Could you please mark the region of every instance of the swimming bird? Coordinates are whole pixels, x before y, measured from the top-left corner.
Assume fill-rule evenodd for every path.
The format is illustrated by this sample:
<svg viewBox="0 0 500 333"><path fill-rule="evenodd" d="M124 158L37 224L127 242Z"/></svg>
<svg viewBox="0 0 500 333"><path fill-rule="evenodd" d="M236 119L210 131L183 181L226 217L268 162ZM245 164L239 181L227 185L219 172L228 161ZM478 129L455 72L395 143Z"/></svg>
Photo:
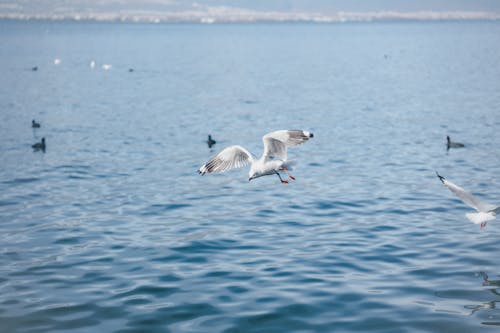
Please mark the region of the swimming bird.
<svg viewBox="0 0 500 333"><path fill-rule="evenodd" d="M110 64L104 64L101 66L103 70L110 70L112 67L112 65Z"/></svg>
<svg viewBox="0 0 500 333"><path fill-rule="evenodd" d="M55 64L53 65L57 65L61 64L61 59L57 58L55 58L53 62Z"/></svg>
<svg viewBox="0 0 500 333"><path fill-rule="evenodd" d="M244 166L250 163L251 165L249 173L249 181L259 177L276 174L282 183L287 184L288 180L283 180L279 172L282 171L286 173L290 179L295 180L293 176L288 173L288 169L293 163L287 160L287 147L295 146L304 143L314 136L311 132L300 130L278 130L267 134L263 136L264 150L263 155L258 159L244 148L238 145L230 146L224 149L218 154L198 169L198 173L202 175L209 173L217 173Z"/></svg>
<svg viewBox="0 0 500 333"><path fill-rule="evenodd" d="M38 66L35 66L30 69L33 71L37 71L38 70Z"/></svg>
<svg viewBox="0 0 500 333"><path fill-rule="evenodd" d="M37 151L38 150L46 151L45 150L46 146L45 141L45 139L46 138L42 137L41 142L38 142L32 145L32 148Z"/></svg>
<svg viewBox="0 0 500 333"><path fill-rule="evenodd" d="M461 143L451 141L450 137L448 135L447 138L447 150L449 150L451 148L461 148L465 147L465 145Z"/></svg>
<svg viewBox="0 0 500 333"><path fill-rule="evenodd" d="M500 213L500 206L495 206L488 203L483 202L476 197L471 194L467 192L462 188L449 181L440 175L436 172L437 176L446 187L465 203L476 210L479 213L467 213L465 214L468 219L475 224L480 224L481 229L486 227L488 221L495 219L497 214Z"/></svg>
<svg viewBox="0 0 500 333"><path fill-rule="evenodd" d="M208 145L209 149L210 148L217 143L216 142L216 141L212 139L211 135L209 133L208 137L207 141L206 141Z"/></svg>
<svg viewBox="0 0 500 333"><path fill-rule="evenodd" d="M487 273L482 271L478 273L477 274L477 275L482 277L483 279L483 286L488 286L486 285L495 286L500 286L500 280L490 280Z"/></svg>
<svg viewBox="0 0 500 333"><path fill-rule="evenodd" d="M40 128L40 123L37 123L33 118L32 123L32 128Z"/></svg>

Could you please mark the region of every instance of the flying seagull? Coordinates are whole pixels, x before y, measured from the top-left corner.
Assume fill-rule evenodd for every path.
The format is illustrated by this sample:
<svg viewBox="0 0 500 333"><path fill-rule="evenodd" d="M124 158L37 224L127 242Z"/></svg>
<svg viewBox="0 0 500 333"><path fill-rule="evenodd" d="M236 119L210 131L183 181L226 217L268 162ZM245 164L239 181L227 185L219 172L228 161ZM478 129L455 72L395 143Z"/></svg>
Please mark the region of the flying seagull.
<svg viewBox="0 0 500 333"><path fill-rule="evenodd" d="M249 181L259 177L276 174L279 178L281 182L287 184L288 180L283 180L279 172L282 171L286 173L290 179L295 180L293 176L288 173L288 170L291 165L291 161L287 161L287 148L301 144L313 137L313 133L307 131L297 130L279 130L267 134L263 136L264 150L263 154L260 158L256 158L244 148L238 145L230 146L224 149L218 154L198 169L198 173L202 175L209 173L217 173L244 166L250 163L251 165L249 173Z"/></svg>
<svg viewBox="0 0 500 333"><path fill-rule="evenodd" d="M468 219L475 224L480 224L481 228L485 228L488 221L495 219L496 215L500 212L500 206L495 206L488 203L483 202L471 194L467 192L462 188L449 181L440 175L436 171L436 174L443 184L452 192L465 203L476 210L479 213L467 213L465 214Z"/></svg>

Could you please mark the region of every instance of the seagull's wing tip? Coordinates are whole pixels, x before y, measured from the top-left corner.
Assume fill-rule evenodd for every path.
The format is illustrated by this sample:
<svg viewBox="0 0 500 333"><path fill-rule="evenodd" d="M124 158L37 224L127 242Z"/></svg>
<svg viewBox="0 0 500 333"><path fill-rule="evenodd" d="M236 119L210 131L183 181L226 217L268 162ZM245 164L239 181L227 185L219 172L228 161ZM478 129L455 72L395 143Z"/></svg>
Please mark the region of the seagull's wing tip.
<svg viewBox="0 0 500 333"><path fill-rule="evenodd" d="M444 179L446 179L442 176L436 171L435 170L436 175L440 180L440 181L444 183Z"/></svg>

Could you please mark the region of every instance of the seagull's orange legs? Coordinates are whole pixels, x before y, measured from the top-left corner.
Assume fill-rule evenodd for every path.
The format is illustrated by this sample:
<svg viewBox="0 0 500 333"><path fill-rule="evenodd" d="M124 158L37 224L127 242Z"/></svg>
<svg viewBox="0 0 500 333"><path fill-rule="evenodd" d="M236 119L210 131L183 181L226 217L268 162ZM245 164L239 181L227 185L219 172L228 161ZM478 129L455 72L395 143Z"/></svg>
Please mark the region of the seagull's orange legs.
<svg viewBox="0 0 500 333"><path fill-rule="evenodd" d="M288 173L288 170L284 164L282 167L282 170L287 174L290 179L295 180L295 177Z"/></svg>
<svg viewBox="0 0 500 333"><path fill-rule="evenodd" d="M278 172L275 170L275 172L278 176L282 184L288 184L288 181L287 180L283 180Z"/></svg>

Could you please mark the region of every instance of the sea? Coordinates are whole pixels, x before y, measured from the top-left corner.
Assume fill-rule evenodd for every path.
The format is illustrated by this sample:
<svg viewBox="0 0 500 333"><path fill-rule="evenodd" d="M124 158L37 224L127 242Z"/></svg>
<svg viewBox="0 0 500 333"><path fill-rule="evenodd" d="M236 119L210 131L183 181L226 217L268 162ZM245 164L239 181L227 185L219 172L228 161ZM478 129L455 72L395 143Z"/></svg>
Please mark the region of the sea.
<svg viewBox="0 0 500 333"><path fill-rule="evenodd" d="M483 229L467 220L464 213L473 212L438 180L436 172L485 201L500 205L500 21L492 21L215 24L0 20L0 332L14 332L496 332L500 331L500 224L493 220ZM198 175L197 169L227 146L238 144L260 157L263 149L262 135L281 129L300 129L314 133L312 140L288 150L288 158L297 162L288 185L273 175L248 181L248 167L219 174ZM447 150L446 135L466 147ZM44 151L31 148L43 138L47 144ZM209 134L218 142L209 149L206 141ZM41 124L41 128L31 128L32 119Z"/></svg>

